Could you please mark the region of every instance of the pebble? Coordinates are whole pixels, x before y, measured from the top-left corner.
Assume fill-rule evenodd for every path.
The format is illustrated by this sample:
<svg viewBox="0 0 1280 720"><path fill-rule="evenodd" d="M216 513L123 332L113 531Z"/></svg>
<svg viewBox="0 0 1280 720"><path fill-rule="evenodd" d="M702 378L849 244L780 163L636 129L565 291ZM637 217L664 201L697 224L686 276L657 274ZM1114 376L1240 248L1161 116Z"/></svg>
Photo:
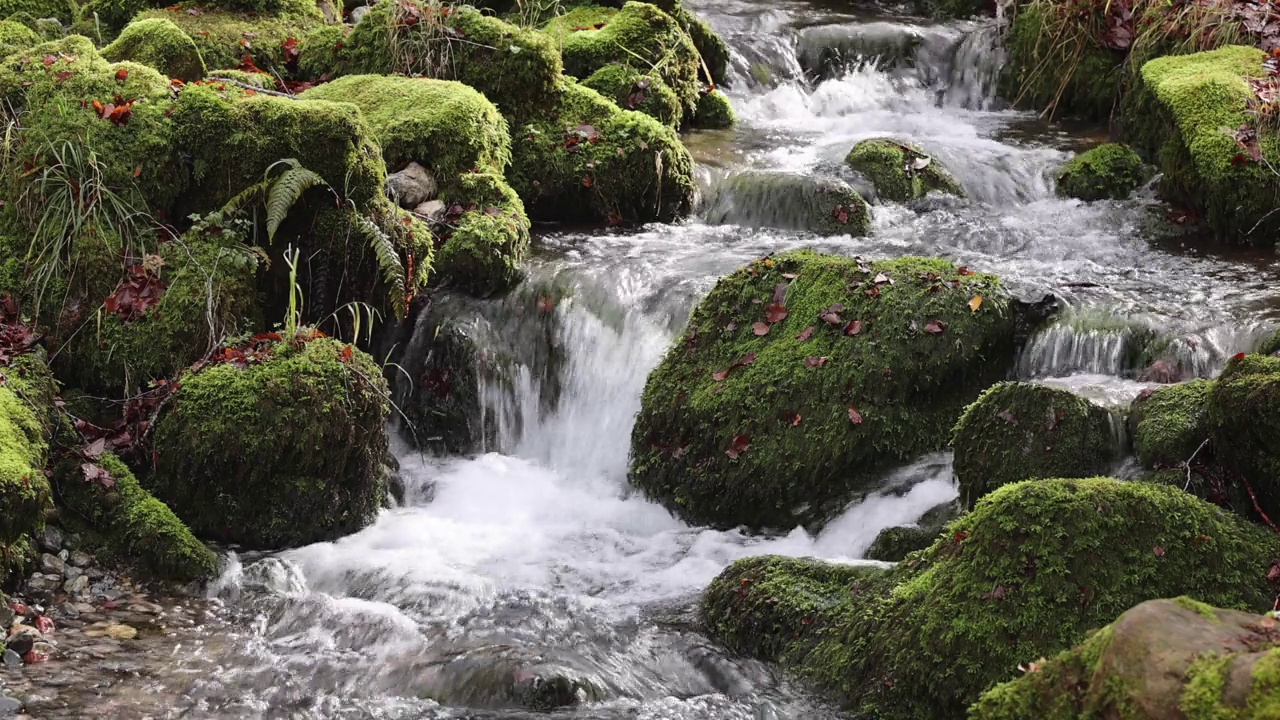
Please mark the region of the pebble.
<svg viewBox="0 0 1280 720"><path fill-rule="evenodd" d="M84 602L75 602L70 605L81 614L92 614L96 609L92 604Z"/></svg>
<svg viewBox="0 0 1280 720"><path fill-rule="evenodd" d="M137 630L131 626L122 624L110 624L105 629L105 633L107 637L118 640L131 640L137 637Z"/></svg>
<svg viewBox="0 0 1280 720"><path fill-rule="evenodd" d="M23 709L23 703L16 699L8 696L0 695L0 717L13 716L17 715Z"/></svg>
<svg viewBox="0 0 1280 720"><path fill-rule="evenodd" d="M43 573L61 576L65 574L67 569L66 562L61 558L55 555L46 553L41 556L41 569Z"/></svg>
<svg viewBox="0 0 1280 720"><path fill-rule="evenodd" d="M79 568L87 568L93 561L93 557L84 551L77 550L70 553L70 560L71 564Z"/></svg>
<svg viewBox="0 0 1280 720"><path fill-rule="evenodd" d="M12 650L6 650L0 658L0 664L7 668L15 668L21 666L21 656L16 652Z"/></svg>
<svg viewBox="0 0 1280 720"><path fill-rule="evenodd" d="M58 612L62 614L63 616L71 618L78 618L81 613L76 604L77 603L65 602L58 606Z"/></svg>
<svg viewBox="0 0 1280 720"><path fill-rule="evenodd" d="M38 539L38 543L43 551L55 553L62 549L65 541L61 530L54 526L50 525L46 525L39 535Z"/></svg>

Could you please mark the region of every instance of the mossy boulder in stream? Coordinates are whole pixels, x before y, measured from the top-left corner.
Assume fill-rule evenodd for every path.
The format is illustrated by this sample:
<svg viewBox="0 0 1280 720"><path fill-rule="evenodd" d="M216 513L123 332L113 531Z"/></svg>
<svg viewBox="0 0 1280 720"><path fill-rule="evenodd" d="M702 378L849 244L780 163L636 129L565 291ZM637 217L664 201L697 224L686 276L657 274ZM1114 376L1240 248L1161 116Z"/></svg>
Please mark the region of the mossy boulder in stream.
<svg viewBox="0 0 1280 720"><path fill-rule="evenodd" d="M60 464L55 477L62 502L90 523L93 529L102 535L104 550L115 560L128 563L153 578L186 581L209 578L218 571L218 560L211 550L198 541L170 509L141 487L131 470L117 456L107 453L91 463L109 474L108 487L99 482L91 483L85 479L81 459L73 458Z"/></svg>
<svg viewBox="0 0 1280 720"><path fill-rule="evenodd" d="M1217 460L1241 478L1251 489L1261 510L1272 519L1280 518L1280 413L1280 358L1260 355L1246 355L1230 361L1208 395L1208 425Z"/></svg>
<svg viewBox="0 0 1280 720"><path fill-rule="evenodd" d="M1150 176L1140 157L1130 147L1109 143L1098 146L1071 159L1057 171L1055 189L1058 195L1088 201L1126 198Z"/></svg>
<svg viewBox="0 0 1280 720"><path fill-rule="evenodd" d="M359 529L373 520L387 492L381 467L388 452L384 425L389 413L386 384L380 368L365 353L332 339L311 339L306 331L296 339L257 341L252 346L228 348L219 362L185 372L156 425L153 491L200 536L257 548L289 547L336 538Z"/></svg>
<svg viewBox="0 0 1280 720"><path fill-rule="evenodd" d="M7 584L12 576L20 575L33 556L30 535L44 526L45 511L52 506L52 494L45 472L52 432L53 380L42 359L31 353L11 360L0 372L4 382L0 387L0 584Z"/></svg>
<svg viewBox="0 0 1280 720"><path fill-rule="evenodd" d="M1131 406L1130 419L1133 429L1134 450L1139 463L1147 469L1175 468L1203 450L1209 438L1208 413L1209 398L1214 388L1214 382L1205 378L1187 382L1159 388L1151 392L1142 394Z"/></svg>
<svg viewBox="0 0 1280 720"><path fill-rule="evenodd" d="M685 113L680 99L661 77L641 72L630 65L609 64L582 80L582 85L595 90L605 97L614 101L620 107L641 112L658 120L667 126L676 127Z"/></svg>
<svg viewBox="0 0 1280 720"><path fill-rule="evenodd" d="M1139 604L1077 646L1048 660L1039 660L1024 676L986 691L969 712L969 720L1076 720L1080 718L1184 718L1188 720L1269 720L1280 715L1280 643L1275 617L1218 609L1186 596L1173 599L1152 600Z"/></svg>
<svg viewBox="0 0 1280 720"><path fill-rule="evenodd" d="M962 509L956 500L938 506L928 511L914 525L890 527L881 531L876 537L865 553L865 559L886 562L898 562L904 560L909 554L930 547L944 530L945 526L959 515Z"/></svg>
<svg viewBox="0 0 1280 720"><path fill-rule="evenodd" d="M148 18L130 24L116 40L102 50L103 58L113 62L129 60L153 67L166 76L189 82L203 78L206 71L202 57L193 39L167 18Z"/></svg>
<svg viewBox="0 0 1280 720"><path fill-rule="evenodd" d="M823 518L855 493L872 489L880 472L891 465L946 446L951 428L963 407L1012 363L1017 309L996 277L959 268L945 261L910 257L874 262L802 251L757 260L721 279L695 311L686 332L648 378L631 441L631 482L692 522L715 525L784 528Z"/></svg>
<svg viewBox="0 0 1280 720"><path fill-rule="evenodd" d="M1024 482L1003 486L984 498L972 512L955 521L932 547L890 571L891 590L844 596L842 604L824 613L824 631L812 638L789 629L757 643L782 643L781 661L861 713L888 720L959 720L986 689L1019 676L1018 666L1067 650L1138 602L1184 594L1221 607L1259 612L1270 609L1276 591L1267 576L1280 549L1280 537L1174 488L1102 478Z"/></svg>
<svg viewBox="0 0 1280 720"><path fill-rule="evenodd" d="M841 235L862 236L872 234L872 216L870 206L853 187L839 179L809 175L750 171L733 174L717 183L703 201L702 214L709 223L736 224L808 231L821 235Z"/></svg>
<svg viewBox="0 0 1280 720"><path fill-rule="evenodd" d="M1005 382L991 387L966 409L955 426L953 443L955 448L954 471L960 487L962 504L969 509L983 496L1003 485L1036 478L1091 477L1107 470L1117 451L1112 440L1110 412L1066 390L1031 383Z"/></svg>
<svg viewBox="0 0 1280 720"><path fill-rule="evenodd" d="M938 192L964 197L964 191L947 170L917 147L889 139L870 139L859 142L847 156L845 162L852 169L866 176L875 186L878 199L899 202L904 202L922 197L930 192Z"/></svg>
<svg viewBox="0 0 1280 720"><path fill-rule="evenodd" d="M718 90L711 90L702 94L699 98L697 105L693 123L695 127L706 129L722 129L731 127L736 123L736 118L728 99L724 93Z"/></svg>

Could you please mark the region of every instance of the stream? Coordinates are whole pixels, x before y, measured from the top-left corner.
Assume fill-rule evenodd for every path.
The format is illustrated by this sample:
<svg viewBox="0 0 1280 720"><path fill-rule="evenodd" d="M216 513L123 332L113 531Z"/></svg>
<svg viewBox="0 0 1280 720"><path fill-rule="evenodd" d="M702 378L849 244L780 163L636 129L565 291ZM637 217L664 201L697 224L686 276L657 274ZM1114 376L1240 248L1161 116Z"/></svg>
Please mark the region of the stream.
<svg viewBox="0 0 1280 720"><path fill-rule="evenodd" d="M268 556L234 556L213 591L219 619L165 652L107 696L108 716L215 718L538 718L527 698L579 699L555 718L656 720L838 718L839 711L764 664L727 655L697 631L697 595L730 561L769 552L856 562L882 528L913 522L925 511L956 496L948 454L929 455L886 476L881 491L857 500L816 535L801 529L766 538L689 526L629 489L625 478L630 430L645 379L716 278L763 254L801 247L868 257L935 255L1003 276L1015 294L1036 297L1052 292L1068 306L1059 320L1031 340L1018 362L1016 376L1057 384L1119 408L1149 383L1143 370L1160 359L1182 378L1213 375L1233 353L1252 349L1280 316L1280 270L1272 254L1213 247L1164 220L1168 211L1145 189L1133 201L1084 203L1053 197L1052 172L1075 151L1101 138L1103 130L1047 124L1033 114L1007 110L994 92L1003 57L992 22L927 24L878 5L838 10L805 1L705 0L691 4L733 47L731 98L740 119L737 129L689 135L705 207L687 222L622 231L541 233L525 285L503 299L481 302L474 321L495 331L528 324L542 296L555 297L551 321L504 349L500 377L482 382L489 451L472 457L428 457L398 445L406 502L354 536ZM957 177L971 198L875 205L872 238L819 238L801 230L802 204L736 195L725 179L743 171L844 177L842 158L860 139L888 135L918 143Z"/></svg>

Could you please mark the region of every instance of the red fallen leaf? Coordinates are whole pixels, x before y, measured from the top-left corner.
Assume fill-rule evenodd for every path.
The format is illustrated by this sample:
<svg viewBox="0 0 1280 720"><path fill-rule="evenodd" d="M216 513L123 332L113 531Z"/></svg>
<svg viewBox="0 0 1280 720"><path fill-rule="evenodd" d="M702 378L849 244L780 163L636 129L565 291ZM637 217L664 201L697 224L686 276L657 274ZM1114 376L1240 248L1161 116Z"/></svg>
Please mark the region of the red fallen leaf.
<svg viewBox="0 0 1280 720"><path fill-rule="evenodd" d="M48 660L48 656L43 653L37 653L33 650L31 650L22 657L24 664L30 665L43 663Z"/></svg>
<svg viewBox="0 0 1280 720"><path fill-rule="evenodd" d="M587 188L591 188L595 182L591 176L584 176L581 181L583 186Z"/></svg>
<svg viewBox="0 0 1280 720"><path fill-rule="evenodd" d="M1008 409L1007 409L997 414L997 417L1010 424L1016 425L1019 424L1018 418Z"/></svg>
<svg viewBox="0 0 1280 720"><path fill-rule="evenodd" d="M1268 572L1267 579L1272 582L1280 581L1280 560L1274 561L1273 562Z"/></svg>
<svg viewBox="0 0 1280 720"><path fill-rule="evenodd" d="M957 274L961 276L970 276L976 274L966 266L961 266L957 268Z"/></svg>
<svg viewBox="0 0 1280 720"><path fill-rule="evenodd" d="M713 379L719 382L725 380L730 375L732 371L740 367L748 366L754 363L757 357L757 353L748 353L732 364L726 370L713 373Z"/></svg>
<svg viewBox="0 0 1280 720"><path fill-rule="evenodd" d="M877 298L881 295L881 291L879 286L873 286L868 288L863 291L866 296L873 298Z"/></svg>
<svg viewBox="0 0 1280 720"><path fill-rule="evenodd" d="M819 312L819 319L829 324L842 324L842 319L839 314L844 308L843 304L839 303L835 303Z"/></svg>
<svg viewBox="0 0 1280 720"><path fill-rule="evenodd" d="M257 91L251 88L243 88L243 91L246 96L256 96Z"/></svg>
<svg viewBox="0 0 1280 720"><path fill-rule="evenodd" d="M763 322L755 322L752 326L753 333L757 336L764 336L770 333L771 326Z"/></svg>
<svg viewBox="0 0 1280 720"><path fill-rule="evenodd" d="M251 41L247 37L243 37L239 39L239 44L242 48L249 49L252 47Z"/></svg>
<svg viewBox="0 0 1280 720"><path fill-rule="evenodd" d="M805 342L809 340L812 336L815 328L813 326L809 326L798 334L796 336L796 340L800 342Z"/></svg>
<svg viewBox="0 0 1280 720"><path fill-rule="evenodd" d="M812 368L824 366L830 358L826 356L819 357L815 356L810 356L805 358L805 366L808 368Z"/></svg>
<svg viewBox="0 0 1280 720"><path fill-rule="evenodd" d="M292 64L296 64L299 56L298 43L298 39L294 37L290 37L281 42L281 48L284 50L286 62Z"/></svg>
<svg viewBox="0 0 1280 720"><path fill-rule="evenodd" d="M72 77L73 73L70 71L60 71L55 77L55 82L60 83L64 82Z"/></svg>
<svg viewBox="0 0 1280 720"><path fill-rule="evenodd" d="M1237 361L1242 360L1246 357L1245 353L1241 352L1233 355L1232 360Z"/></svg>
<svg viewBox="0 0 1280 720"><path fill-rule="evenodd" d="M35 619L35 627L42 635L49 635L53 633L55 629L54 622L48 616L40 615Z"/></svg>
<svg viewBox="0 0 1280 720"><path fill-rule="evenodd" d="M28 612L28 607L24 604L16 601L9 604L9 609L13 611L16 616L25 616Z"/></svg>
<svg viewBox="0 0 1280 720"><path fill-rule="evenodd" d="M953 537L956 542L964 542L971 534L967 531L960 531L955 533Z"/></svg>
<svg viewBox="0 0 1280 720"><path fill-rule="evenodd" d="M1153 547L1153 552L1155 556L1160 557L1164 557L1166 550L1161 546L1157 545Z"/></svg>
<svg viewBox="0 0 1280 720"><path fill-rule="evenodd" d="M802 415L798 413L791 413L792 417L789 424L793 427L799 426L802 421Z"/></svg>
<svg viewBox="0 0 1280 720"><path fill-rule="evenodd" d="M50 66L57 61L57 57L51 54L43 56L42 61L45 66Z"/></svg>
<svg viewBox="0 0 1280 720"><path fill-rule="evenodd" d="M860 334L863 328L863 323L859 320L852 320L845 326L843 331L845 336L854 336Z"/></svg>
<svg viewBox="0 0 1280 720"><path fill-rule="evenodd" d="M122 68L117 71L115 78L118 82L122 82L126 81L129 76L129 70Z"/></svg>
<svg viewBox="0 0 1280 720"><path fill-rule="evenodd" d="M102 114L104 107L101 102L97 100L93 100L92 105L96 112L100 115Z"/></svg>
<svg viewBox="0 0 1280 720"><path fill-rule="evenodd" d="M773 324L784 320L789 314L788 310L784 307L778 304L774 304L765 307L766 319L768 323Z"/></svg>
<svg viewBox="0 0 1280 720"><path fill-rule="evenodd" d="M555 307L555 303L553 298L549 296L543 296L538 298L537 303L537 309L544 314L548 314L554 311Z"/></svg>
<svg viewBox="0 0 1280 720"><path fill-rule="evenodd" d="M863 416L857 408L853 406L847 406L849 421L854 425L861 425L863 422Z"/></svg>
<svg viewBox="0 0 1280 720"><path fill-rule="evenodd" d="M925 324L924 329L923 327L924 332L931 334L938 334L943 332L946 328L946 324L939 320L934 320Z"/></svg>
<svg viewBox="0 0 1280 720"><path fill-rule="evenodd" d="M1247 164L1251 162L1250 158L1242 152L1240 153L1236 153L1229 161L1231 165L1235 166Z"/></svg>
<svg viewBox="0 0 1280 720"><path fill-rule="evenodd" d="M135 169L133 175L135 179L139 178L142 172L142 169L140 165L134 167Z"/></svg>
<svg viewBox="0 0 1280 720"><path fill-rule="evenodd" d="M737 434L733 436L730 446L724 453L731 459L736 459L750 448L750 439L748 435L744 434Z"/></svg>
<svg viewBox="0 0 1280 720"><path fill-rule="evenodd" d="M778 305L783 305L785 300L786 293L790 283L779 283L775 285L773 293L773 304Z"/></svg>
<svg viewBox="0 0 1280 720"><path fill-rule="evenodd" d="M339 356L340 362L348 364L352 361L353 355L353 351L352 346L349 345L344 347Z"/></svg>
<svg viewBox="0 0 1280 720"><path fill-rule="evenodd" d="M850 210L843 204L838 204L833 208L832 213L833 217L840 225L847 225L851 218Z"/></svg>

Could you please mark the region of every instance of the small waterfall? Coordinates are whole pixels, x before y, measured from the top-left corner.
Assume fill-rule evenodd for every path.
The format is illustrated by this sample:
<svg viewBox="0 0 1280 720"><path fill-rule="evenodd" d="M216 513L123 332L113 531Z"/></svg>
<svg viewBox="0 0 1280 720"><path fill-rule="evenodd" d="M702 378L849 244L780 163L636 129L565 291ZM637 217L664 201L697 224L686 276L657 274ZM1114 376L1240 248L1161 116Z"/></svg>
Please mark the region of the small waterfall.
<svg viewBox="0 0 1280 720"><path fill-rule="evenodd" d="M1062 319L1039 332L1028 342L1018 360L1017 373L1020 378L1028 379L1083 374L1123 376L1131 369L1146 342L1151 339L1151 331L1143 326L1127 322L1120 318L1086 318L1077 316Z"/></svg>
<svg viewBox="0 0 1280 720"><path fill-rule="evenodd" d="M996 23L987 22L971 26L963 35L950 54L946 76L933 86L941 85L940 102L943 106L977 110L993 110L998 106L997 95L999 77L1006 60L1006 56Z"/></svg>

